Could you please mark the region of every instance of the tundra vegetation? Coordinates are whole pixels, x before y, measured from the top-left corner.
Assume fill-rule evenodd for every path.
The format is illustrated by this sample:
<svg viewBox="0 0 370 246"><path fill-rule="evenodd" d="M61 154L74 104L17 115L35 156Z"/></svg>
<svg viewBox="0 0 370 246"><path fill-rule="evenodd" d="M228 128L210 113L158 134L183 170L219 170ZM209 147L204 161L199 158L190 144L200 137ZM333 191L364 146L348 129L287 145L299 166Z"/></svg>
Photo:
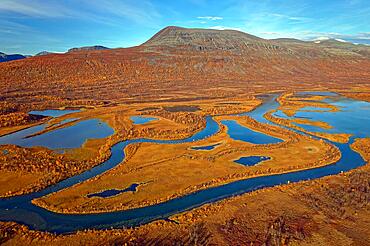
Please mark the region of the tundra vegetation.
<svg viewBox="0 0 370 246"><path fill-rule="evenodd" d="M340 151L332 144L280 127L286 126L339 143L348 143L350 134L309 132L294 123L331 129L331 125L325 122L306 119L286 119L275 117L273 112L269 112L263 117L281 126L263 124L250 117L234 115L252 110L262 104L263 94L278 93L279 110L290 116L307 106L335 112L341 109L324 102L325 96L299 96L298 91L332 91L354 99L369 101L370 47L329 43L317 44L295 40L266 40L236 31L218 31L167 27L141 46L124 49L96 50L78 50L64 54L49 54L0 64L0 136L45 123L49 125L40 134L67 127L87 119L100 119L114 129L114 134L104 139L88 139L81 148L69 149L62 153L39 147L24 148L13 145L0 145L0 196L8 197L37 191L96 166L110 157L110 148L120 141L139 138L162 139L183 139L191 136L205 127L207 115L212 115L221 128L216 134L196 143L168 144L141 143L130 145L125 149L126 159L114 168L91 179L53 194L33 200L34 204L59 213L91 213L124 210L156 204L197 191L248 178L315 168L332 164L341 157ZM14 222L0 222L0 243L11 245L103 245L132 245L169 244L202 245L212 244L233 245L237 242L241 245L317 245L321 244L369 245L370 138L358 138L350 146L368 162L364 166L347 172L314 180L288 184L251 192L210 204L135 228L81 231L66 235L35 231ZM258 145L231 139L221 120L234 120L247 128L284 140L280 143ZM55 108L81 108L85 110L53 119L29 114L31 110L57 109ZM88 198L86 195L112 189L124 189L135 183L143 184L136 188L139 192L129 192L106 198ZM247 167L233 162L241 157L258 155L272 158L254 166ZM130 117L135 115L150 116L159 119L140 125L133 124ZM192 146L205 146L218 143L217 147L207 151L193 151ZM65 124L58 124L67 119L75 119Z"/></svg>

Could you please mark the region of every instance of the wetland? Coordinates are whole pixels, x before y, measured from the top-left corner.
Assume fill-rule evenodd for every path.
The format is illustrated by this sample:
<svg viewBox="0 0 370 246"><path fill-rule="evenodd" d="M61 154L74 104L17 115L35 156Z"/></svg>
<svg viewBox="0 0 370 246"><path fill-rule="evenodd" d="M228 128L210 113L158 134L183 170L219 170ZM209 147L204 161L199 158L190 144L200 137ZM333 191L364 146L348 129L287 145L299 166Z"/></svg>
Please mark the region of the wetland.
<svg viewBox="0 0 370 246"><path fill-rule="evenodd" d="M0 219L6 221L16 221L33 229L61 233L92 228L98 229L128 227L141 225L160 219L164 219L200 206L263 188L295 182L319 178L347 171L365 164L361 156L349 147L356 138L365 138L369 137L368 122L368 103L343 98L329 99L328 103L342 109L336 113L324 111L297 111L298 117L306 117L327 122L339 133L351 134L348 143L339 143L310 134L309 124L305 132L286 126L280 126L264 118L265 113L282 107L276 100L277 96L271 95L258 107L250 112L227 116L206 116L206 126L188 138L167 140L144 138L138 138L119 141L111 147L109 158L95 167L40 190L23 195L0 199ZM77 135L78 139L73 137L68 147L78 148L82 145L80 131L93 128L92 135L83 135L84 142L88 138L107 138L115 132L111 128L98 120L82 120L90 125L74 128L78 123L47 132L51 134L65 129L59 138L67 138L71 135ZM15 132L16 136L8 139L22 139L29 135L42 130L40 125L36 130L31 128ZM193 155L187 152L194 148L194 141L210 152ZM152 167L170 171L173 176L164 173L164 177L152 174ZM138 164L151 150L161 153L144 163ZM198 176L196 180L191 176L180 174L181 170L189 170L189 164ZM290 149L292 157L278 155L280 149ZM346 124L344 114L351 114L352 125ZM222 145L204 145L208 141L216 142L225 141ZM18 144L22 142L8 142L4 139L2 143ZM315 163L304 157L314 156ZM296 157L303 164L292 163ZM175 187L173 181L186 186ZM26 138L31 140L47 133ZM108 211L101 209L111 203ZM215 163L208 168L204 163ZM94 204L85 200L94 198ZM147 183L142 188L137 187L142 183ZM156 121L144 123L148 126ZM242 165L233 163L237 159ZM105 198L100 202L95 201L99 198ZM301 147L294 147L298 141ZM318 114L326 114L321 119ZM126 180L119 185L118 180ZM43 147L53 149L52 145ZM103 135L93 135L98 132ZM130 200L132 205L127 205Z"/></svg>

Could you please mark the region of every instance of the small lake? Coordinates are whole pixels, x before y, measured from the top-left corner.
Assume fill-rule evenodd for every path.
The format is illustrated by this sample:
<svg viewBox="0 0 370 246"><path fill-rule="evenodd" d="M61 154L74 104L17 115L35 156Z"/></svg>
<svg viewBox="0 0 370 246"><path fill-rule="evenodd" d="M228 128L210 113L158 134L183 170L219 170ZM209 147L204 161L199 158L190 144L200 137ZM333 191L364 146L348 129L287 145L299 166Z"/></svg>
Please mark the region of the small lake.
<svg viewBox="0 0 370 246"><path fill-rule="evenodd" d="M220 143L216 143L216 144L204 146L199 146L191 147L192 150L211 150L220 145L222 144Z"/></svg>
<svg viewBox="0 0 370 246"><path fill-rule="evenodd" d="M308 131L313 132L340 133L345 133L354 135L356 137L370 137L369 130L370 122L370 118L367 112L370 108L370 103L363 101L359 101L343 97L336 94L329 99L325 99L325 102L338 107L339 111L335 112L326 110L320 107L309 107L310 110L301 109L292 117L285 115L281 110L277 110L273 115L277 117L286 119L305 118L314 121L321 121L327 123L333 127L330 129L324 129L320 127L311 125L294 123L296 125L303 128Z"/></svg>
<svg viewBox="0 0 370 246"><path fill-rule="evenodd" d="M105 123L97 119L91 119L87 120L81 121L71 126L60 128L44 133L30 137L27 137L37 133L45 129L45 125L36 126L29 128L10 134L0 137L0 145L8 144L12 144L24 147L29 147L40 146L55 150L58 149L79 148L88 139L94 139L105 138L113 134L114 130Z"/></svg>
<svg viewBox="0 0 370 246"><path fill-rule="evenodd" d="M138 125L148 123L155 120L159 120L158 119L154 117L138 116L131 116L130 118L133 122L134 124Z"/></svg>
<svg viewBox="0 0 370 246"><path fill-rule="evenodd" d="M295 94L302 96L308 95L317 96L338 96L338 94L334 92L324 91L306 91L302 92L298 92Z"/></svg>
<svg viewBox="0 0 370 246"><path fill-rule="evenodd" d="M253 166L263 161L269 160L271 159L270 157L262 156L248 156L246 157L242 157L237 160L233 161L235 162L242 165L247 166Z"/></svg>
<svg viewBox="0 0 370 246"><path fill-rule="evenodd" d="M43 133L39 135L34 135L46 129L49 123L38 125L28 128L0 137L0 145L12 144L24 147L29 147L40 146L55 150L77 148L81 147L84 142L89 139L94 139L105 138L113 134L114 130L110 126L98 119L90 119L78 122L70 126L60 128ZM31 111L32 113L45 116L58 117L72 113L79 112L79 110L47 110L43 111ZM74 121L76 118L66 119L54 126L57 126Z"/></svg>
<svg viewBox="0 0 370 246"><path fill-rule="evenodd" d="M140 184L135 183L133 184L132 184L128 187L124 189L121 190L117 189L112 189L103 191L98 193L90 194L87 195L88 198L95 197L106 198L118 195L119 194L127 192L136 192L138 186L139 188Z"/></svg>
<svg viewBox="0 0 370 246"><path fill-rule="evenodd" d="M80 112L82 110L63 110L51 109L51 110L33 111L28 112L29 114L45 116L54 117L54 118L69 114L74 113Z"/></svg>
<svg viewBox="0 0 370 246"><path fill-rule="evenodd" d="M270 136L260 132L254 131L246 127L241 125L235 120L222 120L221 123L225 125L228 129L227 132L230 137L234 140L238 140L255 144L268 144L284 142L281 139Z"/></svg>
<svg viewBox="0 0 370 246"><path fill-rule="evenodd" d="M63 125L77 120L80 118L69 118L64 120L63 120L56 124L51 125L54 127Z"/></svg>

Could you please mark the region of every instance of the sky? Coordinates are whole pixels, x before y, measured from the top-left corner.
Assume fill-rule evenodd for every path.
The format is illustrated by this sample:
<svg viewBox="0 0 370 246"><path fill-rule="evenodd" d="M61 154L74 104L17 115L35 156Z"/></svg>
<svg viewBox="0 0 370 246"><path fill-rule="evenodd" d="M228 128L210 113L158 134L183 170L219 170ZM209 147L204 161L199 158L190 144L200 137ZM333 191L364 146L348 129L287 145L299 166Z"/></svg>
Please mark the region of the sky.
<svg viewBox="0 0 370 246"><path fill-rule="evenodd" d="M95 45L101 45L113 48L139 45L147 40L158 31L167 26L177 26L193 28L235 29L268 39L286 37L307 40L320 40L330 38L357 43L370 44L370 0L182 0L33 0L0 0L0 51L8 54L17 53L32 55L42 51L59 52L65 52L68 48Z"/></svg>

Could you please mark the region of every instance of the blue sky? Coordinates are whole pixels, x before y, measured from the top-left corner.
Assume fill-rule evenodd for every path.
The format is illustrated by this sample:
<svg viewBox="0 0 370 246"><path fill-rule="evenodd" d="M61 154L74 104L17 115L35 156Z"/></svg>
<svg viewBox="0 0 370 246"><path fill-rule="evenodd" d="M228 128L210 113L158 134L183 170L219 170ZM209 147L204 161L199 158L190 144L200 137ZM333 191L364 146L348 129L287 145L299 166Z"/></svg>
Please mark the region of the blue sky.
<svg viewBox="0 0 370 246"><path fill-rule="evenodd" d="M306 40L332 38L354 42L370 44L370 0L223 0L186 0L182 1L170 0L0 0L0 52L13 53L34 54L44 50L56 52L65 52L68 48L92 45L104 45L110 47L127 47L141 44L162 28L171 25L190 27L221 29L235 29L266 38L290 37Z"/></svg>

